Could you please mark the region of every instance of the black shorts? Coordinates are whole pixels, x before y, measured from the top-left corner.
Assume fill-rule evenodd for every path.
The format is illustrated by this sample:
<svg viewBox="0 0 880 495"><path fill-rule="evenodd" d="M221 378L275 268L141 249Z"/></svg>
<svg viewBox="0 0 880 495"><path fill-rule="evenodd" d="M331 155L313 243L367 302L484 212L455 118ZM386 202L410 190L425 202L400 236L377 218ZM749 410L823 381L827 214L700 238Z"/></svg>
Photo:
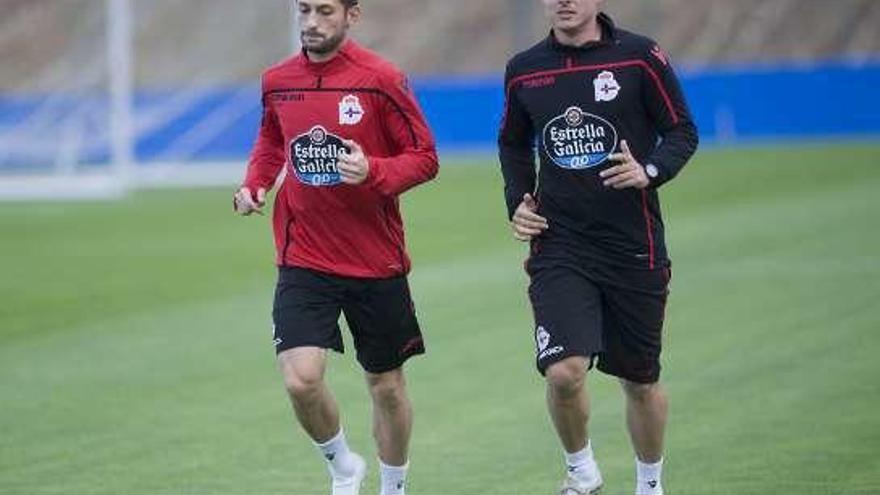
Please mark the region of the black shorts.
<svg viewBox="0 0 880 495"><path fill-rule="evenodd" d="M373 373L381 373L398 368L411 356L425 353L425 348L410 294L407 278L403 276L385 279L362 279L342 277L297 267L280 267L273 308L274 342L276 353L297 347L311 346L345 352L339 322L340 312L344 315L352 334L358 360L364 370Z"/></svg>
<svg viewBox="0 0 880 495"><path fill-rule="evenodd" d="M637 383L653 383L658 381L660 372L661 339L670 272L667 268L653 270L613 269L588 269L577 264L559 264L529 268L531 280L529 292L535 319L536 363L539 372L544 374L549 365L571 356L584 356L601 371Z"/></svg>

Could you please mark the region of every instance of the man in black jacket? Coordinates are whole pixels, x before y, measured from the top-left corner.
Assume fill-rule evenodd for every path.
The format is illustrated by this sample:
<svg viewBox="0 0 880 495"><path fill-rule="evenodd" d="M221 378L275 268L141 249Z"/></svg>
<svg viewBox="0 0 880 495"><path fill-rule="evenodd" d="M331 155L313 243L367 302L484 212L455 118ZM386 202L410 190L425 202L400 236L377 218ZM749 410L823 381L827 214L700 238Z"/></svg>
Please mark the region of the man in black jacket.
<svg viewBox="0 0 880 495"><path fill-rule="evenodd" d="M561 495L579 495L597 492L603 483L587 434L588 396L585 387L586 372L593 367L619 378L627 399L627 422L637 459L636 495L662 495L661 474L667 402L659 383L661 336L670 272L657 189L679 172L697 148L698 137L678 82L664 52L650 39L616 28L611 19L599 10L602 0L543 0L553 27L548 38L510 59L505 76L506 106L498 140L508 212L516 239L531 242L531 255L526 265L531 281L529 293L534 312L537 368L546 377L548 408L566 454L567 473ZM536 174L535 153L541 163Z"/></svg>

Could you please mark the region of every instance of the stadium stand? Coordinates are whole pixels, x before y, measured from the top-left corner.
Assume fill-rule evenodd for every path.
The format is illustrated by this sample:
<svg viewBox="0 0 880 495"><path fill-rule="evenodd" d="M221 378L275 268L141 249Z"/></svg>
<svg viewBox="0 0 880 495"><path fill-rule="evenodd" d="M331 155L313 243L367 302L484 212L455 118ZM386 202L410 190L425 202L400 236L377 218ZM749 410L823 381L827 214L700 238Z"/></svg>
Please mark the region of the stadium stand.
<svg viewBox="0 0 880 495"><path fill-rule="evenodd" d="M621 24L652 35L679 60L695 64L707 64L841 58L866 59L880 53L880 3L875 0L738 0L711 0L696 2L689 0L611 0L606 6ZM135 81L142 86L200 82L209 83L250 80L266 65L283 57L290 47L287 12L279 12L278 2L241 2L237 0L134 0L138 69ZM359 39L393 59L414 74L459 74L495 72L518 46L542 36L544 29L539 2L527 1L520 4L506 0L446 0L442 2L426 0L368 0L369 13L356 33ZM51 59L89 31L95 31L103 18L94 12L95 0L5 0L0 7L0 89L34 89L33 80L47 86L47 77L36 78L34 72L42 60ZM75 57L55 67L59 80L82 65Z"/></svg>

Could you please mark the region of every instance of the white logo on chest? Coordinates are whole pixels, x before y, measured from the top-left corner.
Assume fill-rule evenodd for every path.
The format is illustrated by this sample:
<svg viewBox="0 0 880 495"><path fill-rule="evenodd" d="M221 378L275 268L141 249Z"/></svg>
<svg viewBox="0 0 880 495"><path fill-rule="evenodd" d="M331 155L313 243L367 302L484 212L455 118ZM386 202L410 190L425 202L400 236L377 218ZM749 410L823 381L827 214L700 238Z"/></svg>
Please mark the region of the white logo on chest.
<svg viewBox="0 0 880 495"><path fill-rule="evenodd" d="M602 71L593 81L596 102L613 101L617 97L621 87L615 78L613 73L609 71Z"/></svg>
<svg viewBox="0 0 880 495"><path fill-rule="evenodd" d="M339 125L354 125L359 123L362 119L365 113L365 112L357 96L350 94L343 97L339 104Z"/></svg>

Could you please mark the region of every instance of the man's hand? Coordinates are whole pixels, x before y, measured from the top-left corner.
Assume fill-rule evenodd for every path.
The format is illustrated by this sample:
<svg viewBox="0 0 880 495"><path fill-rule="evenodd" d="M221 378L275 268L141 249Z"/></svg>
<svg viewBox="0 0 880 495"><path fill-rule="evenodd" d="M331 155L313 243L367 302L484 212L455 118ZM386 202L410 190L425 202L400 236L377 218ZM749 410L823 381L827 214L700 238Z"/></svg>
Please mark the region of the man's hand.
<svg viewBox="0 0 880 495"><path fill-rule="evenodd" d="M253 212L263 216L262 208L265 204L266 189L262 188L257 189L256 199L248 187L242 187L234 194L233 203L235 212L243 216L250 216Z"/></svg>
<svg viewBox="0 0 880 495"><path fill-rule="evenodd" d="M650 184L650 180L644 168L632 155L626 141L622 140L620 143L621 152L609 156L609 160L621 163L599 172L599 176L604 179L603 185L607 187L612 187L615 189L622 189L632 187L639 189L644 189Z"/></svg>
<svg viewBox="0 0 880 495"><path fill-rule="evenodd" d="M337 161L337 168L340 174L342 182L346 184L355 185L360 184L365 181L369 173L370 166L368 160L359 144L351 140L343 139L343 144L350 149L350 152L340 154Z"/></svg>
<svg viewBox="0 0 880 495"><path fill-rule="evenodd" d="M516 239L524 242L528 242L534 237L540 234L549 227L547 219L537 214L537 204L530 194L525 194L522 201L514 213L511 224L513 230L513 234Z"/></svg>

